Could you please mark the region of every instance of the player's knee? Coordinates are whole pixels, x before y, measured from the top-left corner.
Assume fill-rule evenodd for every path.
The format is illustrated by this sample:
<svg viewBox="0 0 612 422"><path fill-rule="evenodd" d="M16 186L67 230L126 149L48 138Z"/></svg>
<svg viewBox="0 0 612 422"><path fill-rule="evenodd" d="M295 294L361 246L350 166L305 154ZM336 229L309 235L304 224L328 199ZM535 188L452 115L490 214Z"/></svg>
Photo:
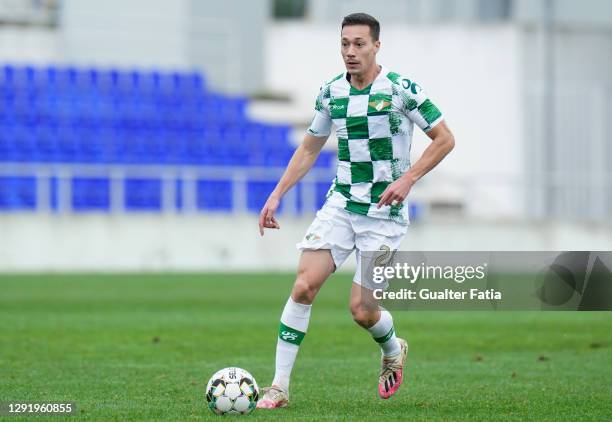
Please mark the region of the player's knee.
<svg viewBox="0 0 612 422"><path fill-rule="evenodd" d="M372 326L376 323L376 310L364 305L360 303L352 303L350 308L353 319L357 324L365 328L368 328Z"/></svg>
<svg viewBox="0 0 612 422"><path fill-rule="evenodd" d="M317 285L312 278L309 273L307 269L299 269L296 280L294 284L291 296L292 296L293 300L299 303L307 304L311 304L314 300L319 289Z"/></svg>

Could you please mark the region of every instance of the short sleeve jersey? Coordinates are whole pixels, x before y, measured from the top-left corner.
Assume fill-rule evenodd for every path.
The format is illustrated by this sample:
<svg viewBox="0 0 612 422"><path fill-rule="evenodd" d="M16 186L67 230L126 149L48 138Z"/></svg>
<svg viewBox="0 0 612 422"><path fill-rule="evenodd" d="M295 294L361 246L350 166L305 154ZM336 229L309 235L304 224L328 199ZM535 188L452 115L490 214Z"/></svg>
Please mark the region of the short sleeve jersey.
<svg viewBox="0 0 612 422"><path fill-rule="evenodd" d="M322 137L330 134L332 122L335 126L338 140L337 174L327 195L327 203L351 212L376 218L393 220L401 224L409 224L408 207L404 205L376 207L380 196L388 185L403 175L410 167L410 150L414 124L426 132L430 130L443 120L442 114L416 82L383 68L372 84L361 90L355 89L347 79L346 73L342 73L323 85L316 100L314 119L308 130L309 134Z"/></svg>

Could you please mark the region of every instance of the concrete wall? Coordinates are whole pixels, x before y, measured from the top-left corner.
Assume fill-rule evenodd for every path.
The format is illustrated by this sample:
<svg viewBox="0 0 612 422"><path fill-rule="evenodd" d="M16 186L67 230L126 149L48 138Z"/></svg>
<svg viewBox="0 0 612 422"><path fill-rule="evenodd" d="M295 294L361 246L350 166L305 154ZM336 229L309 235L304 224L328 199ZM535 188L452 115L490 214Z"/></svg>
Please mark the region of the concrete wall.
<svg viewBox="0 0 612 422"><path fill-rule="evenodd" d="M59 272L183 271L294 271L300 253L294 247L304 234L310 222L310 218L292 219L280 216L281 230L267 232L263 239L259 236L256 218L251 216L235 217L203 215L181 216L157 216L144 214L129 216L84 215L78 216L38 216L21 214L17 215L0 215L0 272ZM473 250L609 250L612 246L612 227L591 226L584 224L473 220L435 219L423 224L416 224L410 227L401 249L422 251ZM343 270L350 271L354 268L354 258L350 258Z"/></svg>
<svg viewBox="0 0 612 422"><path fill-rule="evenodd" d="M471 23L503 20L518 23L536 24L544 19L545 4L549 0L388 0L377 2L366 0L310 0L307 18L313 22L335 23L338 27L344 15L356 12L366 12L376 17L384 27L390 24L402 24L425 23L437 25L442 22ZM553 0L554 21L561 24L582 27L591 26L608 27L612 26L612 3L608 0Z"/></svg>
<svg viewBox="0 0 612 422"><path fill-rule="evenodd" d="M584 28L589 27L593 27L608 28L612 27L612 3L608 0L584 0L580 1L570 0L553 0L553 21L558 24ZM533 24L541 23L544 19L546 9L545 4L547 0L514 0L513 14L516 21L524 23Z"/></svg>
<svg viewBox="0 0 612 422"><path fill-rule="evenodd" d="M263 57L265 27L271 12L271 0L223 0L190 0L188 20L189 57L192 64L206 72L212 86L227 93L253 94L261 91L266 67Z"/></svg>
<svg viewBox="0 0 612 422"><path fill-rule="evenodd" d="M530 207L528 214L533 217L552 216L585 220L607 221L612 212L612 123L612 57L604 52L612 52L612 29L582 29L573 27L560 27L547 43L545 35L541 30L526 27L522 36L524 73L522 84L525 121L523 139L526 152L527 178L531 182L528 203ZM550 61L551 71L546 70L546 60ZM547 92L553 95L546 101Z"/></svg>
<svg viewBox="0 0 612 422"><path fill-rule="evenodd" d="M0 60L31 63L67 63L85 66L119 67L126 68L155 68L164 70L197 69L205 72L210 86L214 89L227 93L250 94L260 91L263 83L264 63L262 58L264 31L269 14L269 0L243 2L236 0L222 2L205 0L131 0L128 5L122 0L99 1L95 0L64 0L61 5L59 28L39 28L0 27Z"/></svg>
<svg viewBox="0 0 612 422"><path fill-rule="evenodd" d="M62 44L57 30L48 28L34 28L10 26L0 26L0 62L4 61L12 63L43 64L47 64L50 62L58 62L61 56Z"/></svg>
<svg viewBox="0 0 612 422"><path fill-rule="evenodd" d="M189 4L188 0L131 0L128 7L125 1L117 0L98 1L94 0L65 0L62 5L60 27L61 47L61 59L73 63L89 65L140 67L183 68L191 66L189 54L187 33Z"/></svg>
<svg viewBox="0 0 612 422"><path fill-rule="evenodd" d="M366 12L376 17L383 25L403 23L438 23L447 21L454 22L473 22L480 18L484 19L494 17L501 14L508 0L387 0L383 2L376 2L365 0L340 0L336 1L316 0L311 0L309 17L312 21L321 22L336 22L338 26L343 17L353 12Z"/></svg>

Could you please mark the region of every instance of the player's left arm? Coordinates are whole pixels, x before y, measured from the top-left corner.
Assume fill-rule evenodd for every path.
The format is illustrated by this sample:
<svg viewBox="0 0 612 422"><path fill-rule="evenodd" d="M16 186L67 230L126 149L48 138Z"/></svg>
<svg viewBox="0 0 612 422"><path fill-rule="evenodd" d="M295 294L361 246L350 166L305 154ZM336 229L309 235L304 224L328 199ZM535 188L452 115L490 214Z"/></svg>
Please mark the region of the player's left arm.
<svg viewBox="0 0 612 422"><path fill-rule="evenodd" d="M389 185L382 194L377 205L379 209L382 205L391 205L394 201L401 204L406 198L415 183L431 170L454 148L455 143L454 136L443 119L426 133L432 141L430 145L425 150L422 155L408 171L398 179Z"/></svg>

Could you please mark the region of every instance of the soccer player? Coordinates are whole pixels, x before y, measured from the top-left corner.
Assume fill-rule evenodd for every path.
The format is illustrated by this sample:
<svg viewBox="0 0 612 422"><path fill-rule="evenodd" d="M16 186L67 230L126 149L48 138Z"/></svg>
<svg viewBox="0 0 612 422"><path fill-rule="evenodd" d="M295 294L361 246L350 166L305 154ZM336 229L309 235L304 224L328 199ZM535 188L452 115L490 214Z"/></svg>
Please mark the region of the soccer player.
<svg viewBox="0 0 612 422"><path fill-rule="evenodd" d="M381 44L379 40L380 24L375 18L362 12L344 17L341 29L341 54L347 70L323 84L316 100L314 118L301 144L296 150L280 180L261 211L259 221L260 235L264 234L264 228L280 229L275 213L283 195L309 171L330 134L331 126L335 124L338 141L337 173L323 206L297 247L302 251L295 282L281 316L276 353L276 371L271 387L265 388L257 408L280 408L288 405L290 375L301 343L307 331L313 301L324 282L356 248L357 268L351 291L350 309L355 322L368 331L381 348L381 369L378 381L378 393L384 400L396 393L404 378L404 367L408 346L406 341L396 336L391 314L362 291L361 260L360 251L392 251L397 249L407 230L408 210L403 203L413 185L439 163L454 148L454 138L444 121L441 113L416 82L377 64L376 56ZM414 123L433 140L417 162L410 166L410 149Z"/></svg>

